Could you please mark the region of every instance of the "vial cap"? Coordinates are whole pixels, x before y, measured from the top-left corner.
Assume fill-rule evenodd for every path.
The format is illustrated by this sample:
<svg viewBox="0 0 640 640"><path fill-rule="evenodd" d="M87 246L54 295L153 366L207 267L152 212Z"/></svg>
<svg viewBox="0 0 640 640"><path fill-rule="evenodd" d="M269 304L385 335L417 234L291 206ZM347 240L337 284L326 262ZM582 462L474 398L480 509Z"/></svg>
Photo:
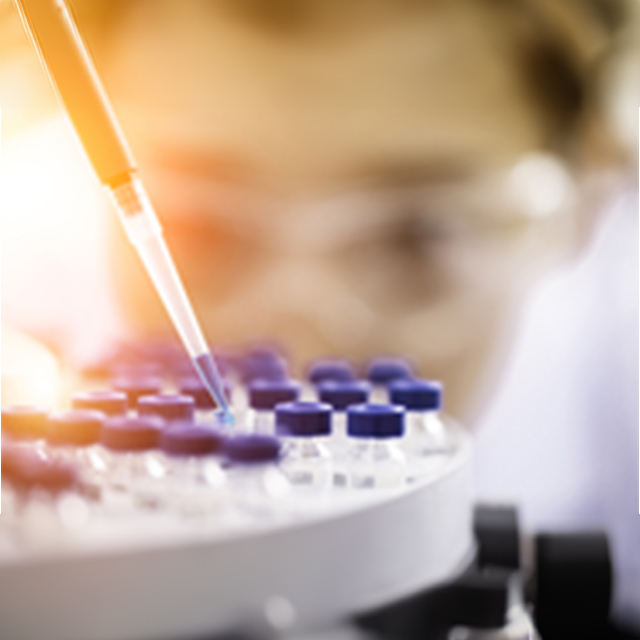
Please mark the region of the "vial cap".
<svg viewBox="0 0 640 640"><path fill-rule="evenodd" d="M162 382L160 378L156 376L150 376L144 375L142 376L131 376L117 377L114 381L113 386L115 390L120 391L126 394L130 406L135 406L139 397L147 395L151 395L159 393L162 386Z"/></svg>
<svg viewBox="0 0 640 640"><path fill-rule="evenodd" d="M158 444L160 433L165 424L163 420L157 416L142 416L138 417L113 417L106 420L102 428L100 440L103 446L114 451L142 451L156 448Z"/></svg>
<svg viewBox="0 0 640 640"><path fill-rule="evenodd" d="M77 392L72 397L72 407L76 409L93 410L100 411L108 415L117 415L126 413L128 405L126 394L120 391L110 390L89 390L91 391Z"/></svg>
<svg viewBox="0 0 640 640"><path fill-rule="evenodd" d="M318 393L320 401L331 405L334 410L341 411L352 405L366 403L370 392L370 386L366 381L354 381L343 382L329 381L321 383L318 387Z"/></svg>
<svg viewBox="0 0 640 640"><path fill-rule="evenodd" d="M285 360L277 351L267 348L260 348L251 351L241 359L239 360L238 365L241 378L246 383L259 379L270 380L282 380L287 378L287 364Z"/></svg>
<svg viewBox="0 0 640 640"><path fill-rule="evenodd" d="M37 407L28 405L15 405L3 408L1 414L1 425L6 434L16 439L37 439L46 437L48 414L47 412Z"/></svg>
<svg viewBox="0 0 640 640"><path fill-rule="evenodd" d="M329 435L331 431L331 405L320 402L291 402L277 405L275 410L276 414L276 433L281 436L287 436L308 437Z"/></svg>
<svg viewBox="0 0 640 640"><path fill-rule="evenodd" d="M367 377L373 384L385 385L394 380L411 378L413 374L412 368L409 362L400 358L376 358L370 362L367 372Z"/></svg>
<svg viewBox="0 0 640 640"><path fill-rule="evenodd" d="M260 464L277 461L280 457L281 445L277 438L268 435L252 434L253 435L235 436L224 441L223 450L225 455L230 462L244 464Z"/></svg>
<svg viewBox="0 0 640 640"><path fill-rule="evenodd" d="M213 409L217 408L215 401L199 377L196 374L181 378L179 382L179 388L180 394L190 396L194 401L196 409ZM229 398L231 393L231 388L228 382L224 381L223 386L226 397Z"/></svg>
<svg viewBox="0 0 640 640"><path fill-rule="evenodd" d="M189 421L193 419L195 403L194 399L188 395L181 394L159 393L161 394L148 395L140 397L137 403L137 407L139 415L143 415L158 416L167 420L184 420Z"/></svg>
<svg viewBox="0 0 640 640"><path fill-rule="evenodd" d="M249 384L249 404L251 408L259 410L273 410L276 405L297 400L300 392L300 384L292 380L255 380Z"/></svg>
<svg viewBox="0 0 640 640"><path fill-rule="evenodd" d="M408 410L417 410L421 411L434 410L439 410L442 405L442 385L439 381L423 380L398 380L391 383L388 387L391 403L403 406Z"/></svg>
<svg viewBox="0 0 640 640"><path fill-rule="evenodd" d="M74 409L66 411L54 412L49 415L47 429L47 441L54 445L66 445L87 446L95 443L99 440L102 427L106 418L105 414L99 411L86 409Z"/></svg>
<svg viewBox="0 0 640 640"><path fill-rule="evenodd" d="M404 431L404 409L398 405L376 404L351 405L347 410L347 431L349 436L359 438L391 438L403 436Z"/></svg>
<svg viewBox="0 0 640 640"><path fill-rule="evenodd" d="M309 369L307 375L309 381L315 385L328 381L345 382L351 381L355 379L354 371L349 363L343 360L321 360L312 364Z"/></svg>
<svg viewBox="0 0 640 640"><path fill-rule="evenodd" d="M269 342L264 343L259 343L255 344L247 351L243 357L251 359L255 361L284 360L284 356L280 345Z"/></svg>
<svg viewBox="0 0 640 640"><path fill-rule="evenodd" d="M176 423L161 432L160 438L160 447L165 453L175 456L198 456L210 454L220 451L224 441L223 434L208 427L196 425L189 423Z"/></svg>

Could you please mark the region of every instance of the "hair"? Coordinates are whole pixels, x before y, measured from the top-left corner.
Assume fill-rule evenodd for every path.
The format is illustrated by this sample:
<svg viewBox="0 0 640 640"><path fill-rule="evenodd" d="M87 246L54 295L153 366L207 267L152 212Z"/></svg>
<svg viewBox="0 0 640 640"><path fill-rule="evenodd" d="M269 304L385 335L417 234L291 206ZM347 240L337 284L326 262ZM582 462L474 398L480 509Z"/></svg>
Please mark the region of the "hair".
<svg viewBox="0 0 640 640"><path fill-rule="evenodd" d="M545 126L547 147L564 155L570 155L576 151L585 119L597 112L597 98L594 86L594 69L625 20L624 0L456 0L486 15L483 27L491 31L491 37L517 65L525 94L539 107L542 120ZM343 13L355 11L360 22L362 11L376 11L381 3L361 2L347 3L322 0L318 3L293 0L204 0L241 22L275 37L302 35L320 21L334 20L336 30L345 21ZM110 35L133 4L131 0L71 0L80 23L99 59L104 49L107 56ZM453 0L392 0L395 12L412 11L428 11L439 3L447 4Z"/></svg>

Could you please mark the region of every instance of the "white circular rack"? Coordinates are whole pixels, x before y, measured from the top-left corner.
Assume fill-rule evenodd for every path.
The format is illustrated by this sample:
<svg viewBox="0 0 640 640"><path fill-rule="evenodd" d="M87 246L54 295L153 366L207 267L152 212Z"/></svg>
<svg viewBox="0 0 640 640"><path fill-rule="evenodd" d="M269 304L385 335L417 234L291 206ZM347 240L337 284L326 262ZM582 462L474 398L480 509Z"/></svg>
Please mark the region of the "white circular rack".
<svg viewBox="0 0 640 640"><path fill-rule="evenodd" d="M270 606L284 608L290 632L300 631L375 608L450 579L468 567L474 553L471 498L471 445L468 436L460 436L457 449L434 475L394 492L354 492L349 499L337 499L322 509L294 519L261 523L234 533L221 534L206 530L183 532L166 530L156 535L137 535L126 541L92 536L90 545L79 543L48 551L0 555L0 637L21 640L161 640L172 638L197 638L265 624Z"/></svg>

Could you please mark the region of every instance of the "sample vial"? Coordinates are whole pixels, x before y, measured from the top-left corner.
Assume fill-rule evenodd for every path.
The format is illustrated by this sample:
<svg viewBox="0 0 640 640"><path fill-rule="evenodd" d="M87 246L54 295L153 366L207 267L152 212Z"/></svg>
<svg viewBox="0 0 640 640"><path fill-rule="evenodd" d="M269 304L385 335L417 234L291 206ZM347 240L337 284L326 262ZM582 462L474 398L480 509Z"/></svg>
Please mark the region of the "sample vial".
<svg viewBox="0 0 640 640"><path fill-rule="evenodd" d="M166 476L162 483L168 505L185 515L206 515L218 507L222 498L222 492L225 482L225 474L221 467L219 456L225 438L220 432L206 426L177 422L162 431L160 438L160 448L165 457Z"/></svg>
<svg viewBox="0 0 640 640"><path fill-rule="evenodd" d="M275 515L274 503L290 495L291 486L287 478L277 466L281 456L281 445L276 437L260 434L234 436L224 441L223 450L231 505L241 512L261 517Z"/></svg>
<svg viewBox="0 0 640 640"><path fill-rule="evenodd" d="M276 432L284 441L283 459L279 465L294 486L320 490L328 489L332 483L332 458L326 443L331 433L331 405L319 402L292 402L276 405Z"/></svg>
<svg viewBox="0 0 640 640"><path fill-rule="evenodd" d="M47 455L54 461L71 465L76 469L85 486L93 497L97 497L104 479L104 473L106 469L106 461L102 448L97 444L106 418L105 414L99 411L87 409L73 409L65 411L53 412L48 416L47 433Z"/></svg>
<svg viewBox="0 0 640 640"><path fill-rule="evenodd" d="M363 404L349 407L347 411L347 431L351 441L347 457L347 485L355 489L400 487L405 481L407 476L407 470L405 457L398 444L404 432L404 410L401 406L384 404Z"/></svg>
<svg viewBox="0 0 640 640"><path fill-rule="evenodd" d="M137 402L137 408L139 416L157 416L167 421L183 421L192 422L194 418L195 402L192 396L184 394L161 393L159 394L141 396Z"/></svg>
<svg viewBox="0 0 640 640"><path fill-rule="evenodd" d="M331 428L332 432L328 445L335 461L343 457L346 452L348 445L346 410L349 406L366 403L371 389L370 384L364 381L351 380L352 381L326 381L318 384L318 394L319 400L332 406Z"/></svg>
<svg viewBox="0 0 640 640"><path fill-rule="evenodd" d="M300 393L301 386L298 382L291 380L272 381L268 380L255 380L249 384L248 390L249 406L245 422L246 430L250 433L260 433L270 435L275 435L275 415L274 410L276 405L297 400Z"/></svg>
<svg viewBox="0 0 640 640"><path fill-rule="evenodd" d="M445 455L451 452L452 446L450 435L441 419L439 412L442 406L442 399L443 391L441 382L429 380L399 380L389 384L389 391L392 403L405 407L406 415L406 434L404 442L405 449L415 455L422 456Z"/></svg>
<svg viewBox="0 0 640 640"><path fill-rule="evenodd" d="M72 466L42 456L35 452L8 446L2 453L3 479L2 495L3 501L2 528L8 527L12 537L28 547L57 546L68 541L70 533L85 526L90 519L91 511L85 500L77 491L79 484L77 473Z"/></svg>
<svg viewBox="0 0 640 640"><path fill-rule="evenodd" d="M5 440L17 449L37 451L44 451L46 444L46 439L48 412L40 408L29 405L15 405L2 408L1 418L3 445Z"/></svg>
<svg viewBox="0 0 640 640"><path fill-rule="evenodd" d="M367 371L367 378L373 386L371 397L371 402L376 402L385 403L389 401L387 387L392 381L402 379L409 379L413 377L413 370L411 364L406 360L399 358L380 357L372 360L369 364Z"/></svg>
<svg viewBox="0 0 640 640"><path fill-rule="evenodd" d="M127 395L122 392L113 390L103 389L78 392L72 396L72 409L94 410L99 411L107 415L123 415L127 413L128 408Z"/></svg>
<svg viewBox="0 0 640 640"><path fill-rule="evenodd" d="M117 493L128 493L136 506L155 507L161 503L161 479L166 475L166 468L157 448L161 431L165 425L165 421L156 416L142 416L138 417L113 417L106 420L101 431L100 441L107 453L106 459L108 483L109 488Z"/></svg>
<svg viewBox="0 0 640 640"><path fill-rule="evenodd" d="M266 348L257 348L252 350L238 361L238 370L241 380L246 384L258 379L269 380L282 380L288 378L288 368L286 360L274 349Z"/></svg>
<svg viewBox="0 0 640 640"><path fill-rule="evenodd" d="M355 375L352 367L346 360L334 360L326 359L313 362L308 370L307 375L308 380L315 385L330 381L335 382L349 382L355 380Z"/></svg>

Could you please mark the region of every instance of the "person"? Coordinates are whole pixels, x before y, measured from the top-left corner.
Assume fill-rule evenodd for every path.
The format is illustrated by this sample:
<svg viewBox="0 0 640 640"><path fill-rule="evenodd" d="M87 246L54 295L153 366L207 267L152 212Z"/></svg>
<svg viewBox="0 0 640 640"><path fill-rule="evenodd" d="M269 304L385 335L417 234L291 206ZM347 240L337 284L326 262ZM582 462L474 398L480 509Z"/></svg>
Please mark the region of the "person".
<svg viewBox="0 0 640 640"><path fill-rule="evenodd" d="M249 2L169 2L131 3L112 9L111 19L78 13L160 216L172 251L211 342L220 346L263 337L289 344L298 363L317 356L338 355L359 360L376 353L400 354L415 360L423 374L445 381L448 408L456 415L469 416L472 397L486 396L487 360L496 369L513 333L515 308L538 268L575 247L591 221L601 177L595 169L603 160L604 135L586 95L586 63L604 44L606 29L578 2L572 43L558 34L538 2L524 8L497 2L360 3L346 9L341 3ZM168 321L135 256L114 223L114 266L129 324L146 333L167 332ZM532 206L528 195L544 191L548 201ZM118 26L105 34L104 22Z"/></svg>
<svg viewBox="0 0 640 640"><path fill-rule="evenodd" d="M609 55L603 64L605 82L618 88L607 95L623 96L609 113L625 113L612 127L628 158L628 170L599 218L596 229L579 258L552 271L537 283L527 301L521 325L500 388L478 420L474 490L482 500L506 500L518 505L524 529L535 532L571 532L597 529L607 531L613 564L613 616L624 628L640 630L640 518L638 514L638 321L638 152L637 125L629 118L640 96L640 20L630 24L618 41L622 55Z"/></svg>
<svg viewBox="0 0 640 640"><path fill-rule="evenodd" d="M263 337L284 342L298 364L320 355L362 359L378 354L402 355L414 361L421 375L444 381L447 411L472 424L496 383L517 326L518 310L535 277L584 246L625 162L602 119L593 74L621 19L617 3L484 0L455 0L354 2L273 0L89 2L72 3L165 228L166 237L209 339L216 345L232 345ZM140 335L166 335L169 322L135 255L115 222L110 228L111 264L127 325Z"/></svg>

